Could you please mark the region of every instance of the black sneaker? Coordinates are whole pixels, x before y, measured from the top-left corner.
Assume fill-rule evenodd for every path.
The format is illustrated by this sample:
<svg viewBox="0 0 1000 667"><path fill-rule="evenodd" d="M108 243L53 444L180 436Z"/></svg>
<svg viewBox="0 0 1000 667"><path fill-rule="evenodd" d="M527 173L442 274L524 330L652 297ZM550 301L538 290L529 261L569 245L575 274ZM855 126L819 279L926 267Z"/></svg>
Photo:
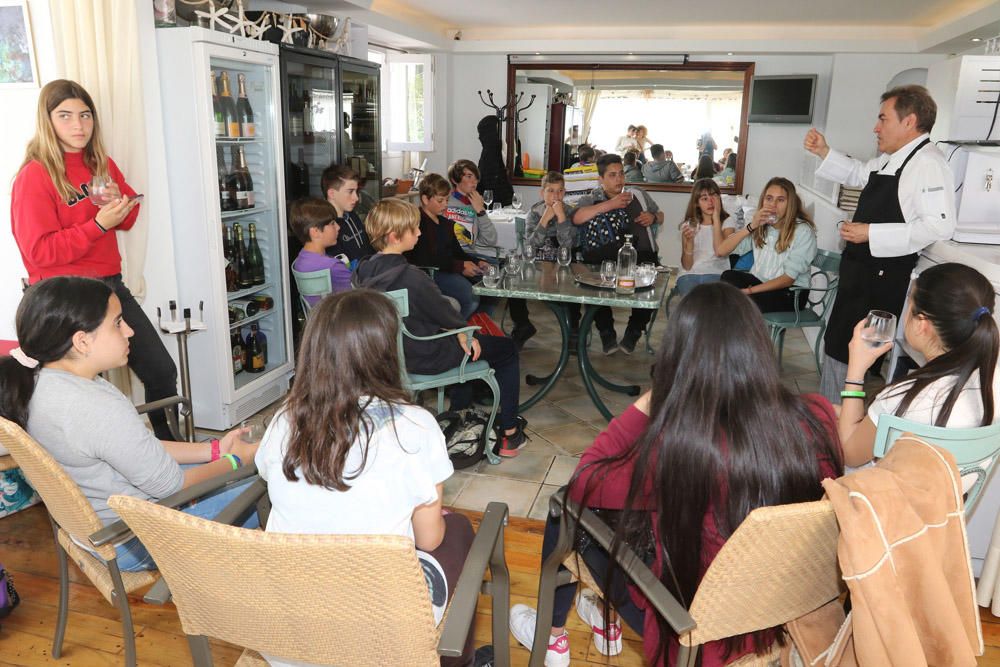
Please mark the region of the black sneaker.
<svg viewBox="0 0 1000 667"><path fill-rule="evenodd" d="M524 425L527 421L523 421L519 418L515 433L508 435L503 433L503 429L498 429L498 442L494 449L494 453L504 458L512 458L518 456L520 449L527 445L528 439L524 431Z"/></svg>
<svg viewBox="0 0 1000 667"><path fill-rule="evenodd" d="M515 326L510 335L519 350L522 348L525 342L537 333L536 327L529 322L526 324Z"/></svg>
<svg viewBox="0 0 1000 667"><path fill-rule="evenodd" d="M612 355L619 350L616 334L613 332L608 333L602 333L601 336L602 345L604 354L608 356Z"/></svg>
<svg viewBox="0 0 1000 667"><path fill-rule="evenodd" d="M637 343L641 336L641 333L636 333L627 329L619 344L620 349L627 355L631 355L634 351Z"/></svg>

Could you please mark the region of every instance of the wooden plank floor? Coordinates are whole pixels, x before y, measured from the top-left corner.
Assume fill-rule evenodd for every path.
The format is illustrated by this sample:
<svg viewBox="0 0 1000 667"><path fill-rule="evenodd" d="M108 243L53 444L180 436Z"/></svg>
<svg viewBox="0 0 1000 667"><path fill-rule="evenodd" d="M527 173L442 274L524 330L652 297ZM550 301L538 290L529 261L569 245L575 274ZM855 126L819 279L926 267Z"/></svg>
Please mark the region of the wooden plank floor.
<svg viewBox="0 0 1000 667"><path fill-rule="evenodd" d="M58 601L58 580L56 558L47 516L42 506L37 506L0 520L0 560L13 574L22 602L18 609L0 625L0 666L71 665L75 667L123 664L123 645L119 615L71 564L70 614L62 656L56 660L50 654ZM139 664L175 667L192 663L174 606L150 605L142 602L142 590L131 598ZM543 523L526 519L512 519L505 534L507 558L512 580L511 603L535 604ZM588 629L571 612L569 626L573 665L642 665L641 640L626 628L623 655L610 659L601 656L594 647ZM981 609L987 652L978 664L1000 667L1000 619ZM482 597L479 604L475 628L476 646L491 643L489 598ZM241 652L240 648L220 642L212 642L215 664L221 666L233 665ZM506 639L512 647L512 665L519 667L527 664L528 653L508 634ZM469 511L474 523L479 516Z"/></svg>

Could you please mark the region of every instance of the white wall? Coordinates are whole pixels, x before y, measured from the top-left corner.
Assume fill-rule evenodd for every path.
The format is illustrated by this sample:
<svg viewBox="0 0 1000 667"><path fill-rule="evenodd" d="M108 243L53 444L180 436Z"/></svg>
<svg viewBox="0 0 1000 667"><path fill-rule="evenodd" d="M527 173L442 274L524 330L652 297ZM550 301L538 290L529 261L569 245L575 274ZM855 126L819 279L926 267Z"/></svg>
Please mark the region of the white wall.
<svg viewBox="0 0 1000 667"><path fill-rule="evenodd" d="M21 295L21 279L27 275L10 229L10 207L11 185L23 158L25 146L34 135L37 101L41 85L57 77L56 55L50 14L47 0L28 0L29 15L38 75L41 80L39 87L0 91L0 107L3 119L4 150L0 152L0 257L0 339L15 340L14 318Z"/></svg>

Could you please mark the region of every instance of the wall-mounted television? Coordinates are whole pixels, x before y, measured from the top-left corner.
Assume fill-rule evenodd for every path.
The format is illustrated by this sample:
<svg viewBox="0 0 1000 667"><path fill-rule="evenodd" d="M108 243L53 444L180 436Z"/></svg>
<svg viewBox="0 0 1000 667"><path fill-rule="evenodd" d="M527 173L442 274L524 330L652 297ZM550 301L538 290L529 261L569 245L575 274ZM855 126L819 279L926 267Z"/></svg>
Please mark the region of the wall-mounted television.
<svg viewBox="0 0 1000 667"><path fill-rule="evenodd" d="M752 81L750 108L748 120L751 123L799 123L804 124L812 122L817 75L782 75L780 76L764 76L754 77Z"/></svg>

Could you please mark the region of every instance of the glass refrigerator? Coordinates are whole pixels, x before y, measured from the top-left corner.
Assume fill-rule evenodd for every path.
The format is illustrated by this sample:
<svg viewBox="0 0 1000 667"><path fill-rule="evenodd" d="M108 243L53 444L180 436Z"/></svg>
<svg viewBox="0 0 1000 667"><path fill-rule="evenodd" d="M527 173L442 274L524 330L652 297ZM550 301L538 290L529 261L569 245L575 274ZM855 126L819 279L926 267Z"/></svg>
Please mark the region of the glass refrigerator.
<svg viewBox="0 0 1000 667"><path fill-rule="evenodd" d="M281 131L278 47L273 44L195 27L156 30L172 221L180 306L196 308L203 301L206 329L189 338L191 386L196 426L219 430L228 429L285 395L294 371L288 277L283 136ZM242 244L232 238L242 232Z"/></svg>

